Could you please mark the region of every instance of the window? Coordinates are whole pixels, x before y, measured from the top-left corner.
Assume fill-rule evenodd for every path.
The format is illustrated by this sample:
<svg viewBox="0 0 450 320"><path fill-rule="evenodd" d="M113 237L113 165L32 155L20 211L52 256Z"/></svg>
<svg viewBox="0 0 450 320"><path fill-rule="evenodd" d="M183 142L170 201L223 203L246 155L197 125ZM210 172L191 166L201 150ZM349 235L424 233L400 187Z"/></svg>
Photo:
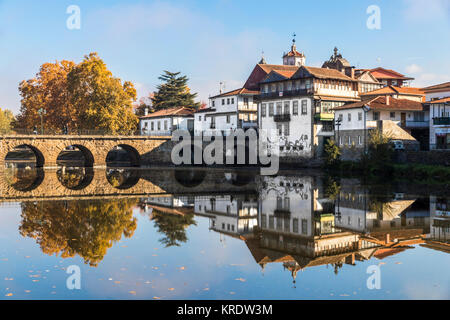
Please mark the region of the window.
<svg viewBox="0 0 450 320"><path fill-rule="evenodd" d="M373 120L375 121L380 119L380 115L379 112L374 112L373 115Z"/></svg>
<svg viewBox="0 0 450 320"><path fill-rule="evenodd" d="M158 131L161 130L161 124L159 120L157 123L157 129Z"/></svg>
<svg viewBox="0 0 450 320"><path fill-rule="evenodd" d="M351 136L348 136L348 145L351 145Z"/></svg>
<svg viewBox="0 0 450 320"><path fill-rule="evenodd" d="M302 100L302 115L306 115L307 113L307 100Z"/></svg>
<svg viewBox="0 0 450 320"><path fill-rule="evenodd" d="M278 133L281 137L282 134L282 125L279 123L277 123L277 127Z"/></svg>
<svg viewBox="0 0 450 320"><path fill-rule="evenodd" d="M343 120L343 114L339 114L338 118L341 123Z"/></svg>
<svg viewBox="0 0 450 320"><path fill-rule="evenodd" d="M231 104L230 103L230 98L227 98L227 105Z"/></svg>
<svg viewBox="0 0 450 320"><path fill-rule="evenodd" d="M395 118L395 112L390 112L390 118Z"/></svg>
<svg viewBox="0 0 450 320"><path fill-rule="evenodd" d="M298 218L294 218L293 221L293 231L294 233L298 233L299 231L299 222Z"/></svg>
<svg viewBox="0 0 450 320"><path fill-rule="evenodd" d="M362 112L359 112L358 115L358 121L362 121Z"/></svg>
<svg viewBox="0 0 450 320"><path fill-rule="evenodd" d="M277 107L276 112L277 115L281 115L282 113L282 104L283 103L279 102L276 107Z"/></svg>
<svg viewBox="0 0 450 320"><path fill-rule="evenodd" d="M340 135L339 140L339 145L343 145L342 138Z"/></svg>
<svg viewBox="0 0 450 320"><path fill-rule="evenodd" d="M348 122L351 122L351 113L348 113Z"/></svg>
<svg viewBox="0 0 450 320"><path fill-rule="evenodd" d="M215 105L215 100L213 100L212 103L212 107L216 106Z"/></svg>
<svg viewBox="0 0 450 320"><path fill-rule="evenodd" d="M274 217L275 216L271 215L269 217L269 227L270 229L274 229Z"/></svg>
<svg viewBox="0 0 450 320"><path fill-rule="evenodd" d="M168 129L168 125L167 120L164 120L164 130L167 131Z"/></svg>
<svg viewBox="0 0 450 320"><path fill-rule="evenodd" d="M244 105L247 106L248 106L249 102L249 99L248 98L244 98Z"/></svg>
<svg viewBox="0 0 450 320"><path fill-rule="evenodd" d="M261 115L262 117L266 117L266 104L262 104L261 107Z"/></svg>
<svg viewBox="0 0 450 320"><path fill-rule="evenodd" d="M289 136L289 122L286 122L284 126L284 134L285 136Z"/></svg>
<svg viewBox="0 0 450 320"><path fill-rule="evenodd" d="M294 101L293 104L293 115L298 115L298 101Z"/></svg>
<svg viewBox="0 0 450 320"><path fill-rule="evenodd" d="M362 140L360 134L358 137L358 144L361 145L362 144Z"/></svg>
<svg viewBox="0 0 450 320"><path fill-rule="evenodd" d="M306 219L302 219L301 222L302 226L301 224L301 228L302 234L307 234L308 232L307 224L307 220Z"/></svg>
<svg viewBox="0 0 450 320"><path fill-rule="evenodd" d="M234 104L234 98L231 98L231 104Z"/></svg>
<svg viewBox="0 0 450 320"><path fill-rule="evenodd" d="M225 105L225 99L222 99L222 105Z"/></svg>
<svg viewBox="0 0 450 320"><path fill-rule="evenodd" d="M230 123L230 115L227 115L226 118L226 122L229 123Z"/></svg>
<svg viewBox="0 0 450 320"><path fill-rule="evenodd" d="M151 122L151 131L155 130L154 129L154 122Z"/></svg>
<svg viewBox="0 0 450 320"><path fill-rule="evenodd" d="M274 114L274 105L275 104L271 103L269 105L269 115L271 118Z"/></svg>
<svg viewBox="0 0 450 320"><path fill-rule="evenodd" d="M284 103L284 114L290 114L290 102L288 101Z"/></svg>
<svg viewBox="0 0 450 320"><path fill-rule="evenodd" d="M199 115L198 120L201 121L201 116L200 117Z"/></svg>

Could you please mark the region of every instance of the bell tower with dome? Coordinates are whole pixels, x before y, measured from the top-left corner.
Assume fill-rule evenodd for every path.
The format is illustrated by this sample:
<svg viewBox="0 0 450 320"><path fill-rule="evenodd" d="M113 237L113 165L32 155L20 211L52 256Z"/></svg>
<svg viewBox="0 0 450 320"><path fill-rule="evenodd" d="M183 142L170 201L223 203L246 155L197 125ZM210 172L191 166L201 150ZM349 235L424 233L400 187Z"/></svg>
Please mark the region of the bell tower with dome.
<svg viewBox="0 0 450 320"><path fill-rule="evenodd" d="M300 52L297 51L296 46L296 41L295 39L296 35L294 32L292 42L291 51L283 55L283 65L291 65L300 67L305 65L305 62L306 58L304 54Z"/></svg>

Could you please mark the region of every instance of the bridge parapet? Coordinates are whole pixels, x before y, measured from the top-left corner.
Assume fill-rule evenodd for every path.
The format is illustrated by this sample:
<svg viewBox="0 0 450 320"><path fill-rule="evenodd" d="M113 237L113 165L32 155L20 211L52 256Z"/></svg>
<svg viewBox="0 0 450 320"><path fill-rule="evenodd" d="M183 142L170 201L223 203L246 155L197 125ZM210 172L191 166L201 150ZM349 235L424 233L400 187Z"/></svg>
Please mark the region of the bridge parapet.
<svg viewBox="0 0 450 320"><path fill-rule="evenodd" d="M125 149L132 150L140 155L150 152L170 140L172 137L164 136L157 137L153 136L122 136L106 135L102 136L94 135L4 135L0 137L0 165L3 166L7 154L15 148L19 146L27 146L35 152L38 167L56 167L58 155L67 147L72 146L78 147L81 151L89 153L92 157L92 164L97 167L102 167L106 165L106 156L114 147L119 146L125 147Z"/></svg>

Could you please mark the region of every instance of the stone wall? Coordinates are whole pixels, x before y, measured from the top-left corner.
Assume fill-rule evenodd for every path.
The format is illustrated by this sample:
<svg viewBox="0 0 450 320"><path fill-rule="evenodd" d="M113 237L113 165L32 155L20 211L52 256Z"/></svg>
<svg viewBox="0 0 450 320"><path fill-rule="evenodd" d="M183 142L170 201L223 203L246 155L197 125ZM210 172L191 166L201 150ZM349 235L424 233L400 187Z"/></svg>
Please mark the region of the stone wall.
<svg viewBox="0 0 450 320"><path fill-rule="evenodd" d="M406 164L411 163L429 165L435 165L450 166L450 150L432 150L430 151L413 151L397 152L396 156L396 160L398 163L402 163Z"/></svg>

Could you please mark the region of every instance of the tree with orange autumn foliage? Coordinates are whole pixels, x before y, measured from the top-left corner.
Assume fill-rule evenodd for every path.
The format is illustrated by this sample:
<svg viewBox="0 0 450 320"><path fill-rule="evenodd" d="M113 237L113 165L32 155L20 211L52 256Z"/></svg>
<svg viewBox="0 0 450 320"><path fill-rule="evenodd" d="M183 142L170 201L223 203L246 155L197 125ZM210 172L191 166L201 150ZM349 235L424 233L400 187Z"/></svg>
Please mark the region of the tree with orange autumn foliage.
<svg viewBox="0 0 450 320"><path fill-rule="evenodd" d="M94 130L107 133L129 133L136 130L138 120L132 110L132 104L136 99L136 91L132 83L127 81L122 83L121 79L113 76L97 53L92 53L84 57L81 63L77 64L72 61L64 61L43 64L35 78L20 82L19 89L22 98L20 112L14 127L31 129L40 124L40 118L38 110L42 108L47 112L43 117L45 130L60 132L64 126L68 126L70 131L83 130Z"/></svg>

